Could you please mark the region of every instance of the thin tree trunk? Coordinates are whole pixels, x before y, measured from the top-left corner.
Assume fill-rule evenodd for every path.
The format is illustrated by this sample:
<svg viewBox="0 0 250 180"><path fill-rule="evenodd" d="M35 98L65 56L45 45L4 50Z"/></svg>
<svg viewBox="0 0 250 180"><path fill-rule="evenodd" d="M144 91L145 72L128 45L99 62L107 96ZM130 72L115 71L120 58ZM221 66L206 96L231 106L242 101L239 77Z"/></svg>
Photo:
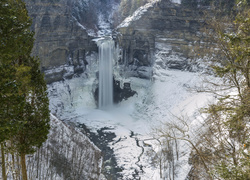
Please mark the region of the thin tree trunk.
<svg viewBox="0 0 250 180"><path fill-rule="evenodd" d="M37 153L38 151L37 155L38 159L37 160L37 167L36 178L40 177L39 176L39 167L40 161L39 163L40 157L39 158L40 154L40 149L38 149Z"/></svg>
<svg viewBox="0 0 250 180"><path fill-rule="evenodd" d="M20 169L21 171L20 163L20 159L18 154L16 157L16 158L17 172L16 170L17 174L17 179L20 180L21 180L21 174Z"/></svg>
<svg viewBox="0 0 250 180"><path fill-rule="evenodd" d="M25 154L23 153L22 152L20 156L21 158L21 162L22 176L22 180L28 180L27 173L26 165Z"/></svg>
<svg viewBox="0 0 250 180"><path fill-rule="evenodd" d="M11 153L12 159L12 172L13 180L14 180L18 179L16 177L17 175L15 174L17 174L15 166L15 157L14 152Z"/></svg>
<svg viewBox="0 0 250 180"><path fill-rule="evenodd" d="M4 146L2 142L1 144L1 153L2 159L1 157L2 161L2 176L3 180L7 180L6 172L5 161Z"/></svg>

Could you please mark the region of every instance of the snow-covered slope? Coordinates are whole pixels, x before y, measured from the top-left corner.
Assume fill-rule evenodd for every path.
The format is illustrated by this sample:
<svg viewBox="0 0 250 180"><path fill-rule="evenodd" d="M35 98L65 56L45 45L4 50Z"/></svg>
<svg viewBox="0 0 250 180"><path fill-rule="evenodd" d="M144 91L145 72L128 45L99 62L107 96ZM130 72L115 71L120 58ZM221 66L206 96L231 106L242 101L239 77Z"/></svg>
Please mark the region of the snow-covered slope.
<svg viewBox="0 0 250 180"><path fill-rule="evenodd" d="M155 129L160 129L164 124L173 122L178 124L177 118L182 116L187 119L186 124L190 127L186 133L191 137L195 139L195 130L199 128L202 122L198 109L205 106L212 97L205 93L198 93L193 89L202 83L203 70L207 67L200 64L194 66L188 63L186 58L177 53L173 53L172 41L179 43L183 39L171 39L171 37L165 37L167 33L156 37L154 53L151 58L152 64L153 74L152 78L147 80L134 77L127 78L116 76L122 82L130 82L132 90L136 91L137 95L122 102L112 109L104 111L96 108L93 91L96 85L96 74L98 70L98 63L94 57L87 60L89 64L84 74L69 80L54 83L49 85L50 108L55 115L64 121L77 124L83 124L98 136L100 131L105 132L100 139L106 142L107 133L113 133L116 137L106 143L108 147L112 150L117 163L117 167L105 166L111 159L105 160L104 167L107 172L119 174L120 179L140 179L144 180L153 179L157 180L167 178L174 174L174 178L178 180L184 180L187 176L191 167L188 161L191 150L190 146L186 142L177 141L170 146L167 146ZM159 1L153 1L138 9L132 16L124 20L120 27L126 27L140 18L146 12ZM106 18L100 15L100 27L109 32L109 26L108 22L102 21ZM177 153L178 155L172 153L171 166L169 160L166 156L164 151ZM118 168L121 172L113 172L112 168ZM123 71L122 66L115 69ZM175 66L181 66L181 68L169 68ZM184 71L191 68L192 72ZM120 72L114 72L114 74L123 74ZM105 34L104 30L100 35Z"/></svg>
<svg viewBox="0 0 250 180"><path fill-rule="evenodd" d="M50 124L51 128L47 140L39 150L34 154L26 156L27 173L30 180L36 180L34 179L43 180L64 180L66 179L97 180L102 177L101 173L102 161L102 157L101 152L86 136L69 126L64 124L53 115L51 115L51 119ZM18 167L11 166L12 159L10 155L5 155L8 157L9 163L7 163L8 175L8 180L12 180L15 173L13 172L18 172Z"/></svg>
<svg viewBox="0 0 250 180"><path fill-rule="evenodd" d="M120 173L124 179L134 179L138 178L145 179L160 179L160 170L161 154L161 144L155 133L153 133L155 128L161 127L163 122L169 122L173 120L172 114L179 116L189 116L189 123L192 130L191 134L199 127L201 119L199 117L198 108L205 106L208 101L211 97L207 94L194 92L193 88L200 84L202 73L193 73L184 71L164 69L156 64L153 68L154 72L153 80L148 80L137 78L122 79L123 81L130 82L133 90L137 91L138 95L122 102L113 109L106 111L96 109L92 92L92 88L94 81L94 77L89 74L88 79L84 78L86 75L61 82L54 83L49 86L51 109L57 116L64 120L69 120L75 123L84 124L93 131L96 132L102 128L108 128L107 132L115 133L116 137L109 143L109 147L114 151L118 166L123 169ZM176 161L176 166L183 167L176 171L176 179L184 180L190 169L188 160L190 149L188 145L184 143L179 143L180 155Z"/></svg>
<svg viewBox="0 0 250 180"><path fill-rule="evenodd" d="M85 73L72 79L54 83L49 85L50 109L55 115L68 123L83 124L97 135L100 135L99 131L115 134L115 138L107 142L107 146L112 150L117 163L117 167L122 171L118 172L112 172L113 167L103 165L105 169L110 173L118 173L121 179L140 179L145 180L152 179L156 180L169 178L173 173L176 180L184 180L187 176L191 168L188 162L189 156L191 149L187 143L179 141L170 146L167 146L155 129L160 129L164 124L173 122L178 124L177 118L182 116L189 120L184 122L190 127L187 133L191 138L195 138L195 130L199 128L202 121L198 112L198 108L204 107L212 97L205 93L196 93L193 88L202 83L201 77L203 72L191 72L184 71L186 66L182 66L184 62L190 66L184 57L177 53L172 53L171 41L179 42L183 39L173 39L164 37L168 33L156 38L154 43L155 49L152 59L152 64L153 74L152 78L147 80L133 77L128 78L120 77L121 82L130 82L131 88L137 92L137 95L121 103L112 109L104 111L97 109L94 100L93 90L96 84L96 74L98 70L96 59L94 57L87 60L89 64ZM117 28L126 27L141 18L143 14L153 7L158 0L149 3L135 11L133 15L125 19ZM104 14L99 14L99 35L110 34L110 23L106 20ZM173 151L171 158L171 163L164 153ZM175 68L175 70L168 68L170 65L175 67L180 65L185 68ZM202 71L200 63L199 66L191 67L194 71L198 68ZM106 133L99 138L106 142ZM175 0L174 3L180 3L180 1ZM114 72L114 74L119 74L119 72ZM112 161L110 159L105 161Z"/></svg>

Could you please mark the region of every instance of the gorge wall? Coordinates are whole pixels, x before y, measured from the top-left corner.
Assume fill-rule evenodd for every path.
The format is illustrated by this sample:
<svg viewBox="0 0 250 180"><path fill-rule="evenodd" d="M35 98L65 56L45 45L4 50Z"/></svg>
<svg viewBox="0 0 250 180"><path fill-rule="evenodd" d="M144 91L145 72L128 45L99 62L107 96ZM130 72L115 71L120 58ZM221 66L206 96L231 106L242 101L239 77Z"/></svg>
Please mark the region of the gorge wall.
<svg viewBox="0 0 250 180"><path fill-rule="evenodd" d="M200 28L203 22L202 17L202 11L197 9L193 10L180 4L173 3L163 0L154 4L144 12L139 19L136 17L129 17L130 21L122 24L117 28L118 34L118 41L123 50L121 63L125 63L128 71L134 76L138 76L144 78L150 78L152 75L152 65L160 66L162 68L168 68L184 70L193 70L190 60L193 58L193 54L192 49L196 41L200 41L202 38L202 33L200 33ZM154 61L158 58L157 62Z"/></svg>
<svg viewBox="0 0 250 180"><path fill-rule="evenodd" d="M38 56L41 61L41 70L46 71L61 66L71 66L71 68L61 68L55 72L48 71L45 75L46 80L48 83L60 80L71 76L76 73L82 73L85 69L87 64L86 57L89 53L97 51L97 45L92 41L93 37L89 36L86 27L95 27L96 20L97 18L88 8L92 6L88 1L80 0L76 1L68 0L53 0L55 1L47 0L25 0L27 8L33 22L31 27L35 34L35 41L33 51L33 55ZM95 28L91 31L96 32ZM90 17L92 13L92 19ZM91 20L92 24L89 23Z"/></svg>
<svg viewBox="0 0 250 180"><path fill-rule="evenodd" d="M41 69L45 72L45 76L47 83L58 81L66 78L70 78L75 74L83 73L88 63L88 56L99 51L93 39L98 36L98 32L105 28L105 23L110 25L109 29L113 27L112 18L115 7L119 7L120 0L104 0L106 1L96 0L91 1L85 0L52 0L33 0L31 1L25 0L29 14L33 20L32 29L35 33L35 41L33 51L33 55L38 56L41 61ZM201 37L201 33L199 31L201 19L201 11L189 9L179 4L172 3L167 0L164 0L153 3L148 9L140 9L144 12L139 17L135 17L127 24L123 22L115 29L115 38L121 49L119 64L124 65L125 76L133 76L150 79L153 73L152 66L157 65L163 68L171 68L185 70L193 70L188 60L192 59L192 54L190 50L195 41L199 41ZM157 56L158 61L154 62Z"/></svg>

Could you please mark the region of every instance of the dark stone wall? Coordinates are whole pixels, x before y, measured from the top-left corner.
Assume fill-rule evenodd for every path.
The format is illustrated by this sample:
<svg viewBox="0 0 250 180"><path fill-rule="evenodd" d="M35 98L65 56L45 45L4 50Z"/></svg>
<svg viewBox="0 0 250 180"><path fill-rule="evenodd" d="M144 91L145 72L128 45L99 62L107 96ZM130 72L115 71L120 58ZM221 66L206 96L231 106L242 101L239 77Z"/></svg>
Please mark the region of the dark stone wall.
<svg viewBox="0 0 250 180"><path fill-rule="evenodd" d="M35 41L33 51L33 55L39 57L41 61L41 69L46 72L57 67L66 65L73 66L73 71L68 74L67 70L63 70L46 74L46 78L47 82L52 82L64 79L66 73L69 78L76 73L82 73L86 68L86 54L98 51L96 44L92 41L94 37L89 36L86 29L98 30L97 21L97 16L98 12L103 12L107 19L113 3L119 3L119 0L94 0L90 1L82 0L25 0L29 14L33 20L32 28L35 32ZM141 18L133 22L127 27L123 27L116 29L117 33L115 39L122 49L119 63L126 66L124 70L128 76L133 76L150 79L152 75L152 67L155 63L155 55L158 49L157 44L161 43L172 48L164 55L167 57L173 57L178 56L181 60L176 62L174 58L164 58L159 64L165 67L177 69L188 69L188 59L192 59L192 54L190 50L195 41L199 41L201 37L199 31L202 13L202 11L189 9L180 5L171 3L168 1L162 1L157 3L141 16Z"/></svg>
<svg viewBox="0 0 250 180"><path fill-rule="evenodd" d="M200 41L202 37L201 36L200 29L203 23L203 19L202 18L203 14L201 9L197 9L193 10L178 4L174 4L167 1L162 1L157 3L141 16L141 18L133 22L127 27L121 27L117 29L118 32L117 41L123 49L121 63L125 63L129 71L134 71L133 76L141 77L139 71L142 65L149 72L153 64L155 64L155 55L158 49L157 49L156 45L160 43L169 48L168 52L164 56L161 63L165 67L184 70L189 68L188 60L193 58L191 51L195 41ZM173 59L178 56L180 60L178 62ZM135 64L138 67L133 68Z"/></svg>
<svg viewBox="0 0 250 180"><path fill-rule="evenodd" d="M130 83L125 83L123 84L123 88L121 88L121 85L119 80L117 80L113 79L113 100L114 104L118 104L120 102L124 100L126 100L130 97L131 97L138 93L137 92L131 89ZM98 106L99 90L98 86L96 86L94 93L94 98L97 106Z"/></svg>
<svg viewBox="0 0 250 180"><path fill-rule="evenodd" d="M90 37L86 31L80 23L76 19L72 14L76 14L76 8L77 3L81 3L82 0L53 0L55 1L47 0L25 0L29 15L32 19L33 23L31 28L35 33L35 40L32 55L40 57L40 64L43 71L49 70L64 65L73 66L73 70L70 75L66 75L69 77L75 73L79 73L84 71L86 66L86 53L94 51L97 52L97 48L96 44L92 41L93 37ZM55 81L62 80L67 72L62 70L63 71L52 73L48 73L45 77L48 83L54 82ZM83 11L79 14L87 13Z"/></svg>
<svg viewBox="0 0 250 180"><path fill-rule="evenodd" d="M41 68L46 69L66 64L75 64L82 65L85 54L82 52L91 51L97 51L97 48L91 37L87 34L86 30L82 28L77 21L73 18L72 13L75 12L74 7L76 2L69 0L25 0L28 11L33 21L32 25L32 29L35 33L35 41L33 51L33 55L38 56L41 61Z"/></svg>

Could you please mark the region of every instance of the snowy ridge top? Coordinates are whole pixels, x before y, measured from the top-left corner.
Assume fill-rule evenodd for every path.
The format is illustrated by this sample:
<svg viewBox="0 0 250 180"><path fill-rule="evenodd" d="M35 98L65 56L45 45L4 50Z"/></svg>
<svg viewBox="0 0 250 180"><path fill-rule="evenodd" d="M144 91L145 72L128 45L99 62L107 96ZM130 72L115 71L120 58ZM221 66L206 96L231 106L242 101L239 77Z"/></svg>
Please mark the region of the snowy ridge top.
<svg viewBox="0 0 250 180"><path fill-rule="evenodd" d="M154 4L162 0L154 0L148 3L143 6L142 6L135 11L132 15L128 17L119 25L118 26L117 28L128 27L131 23L132 22L137 20L141 18L141 17L149 8L154 6Z"/></svg>

